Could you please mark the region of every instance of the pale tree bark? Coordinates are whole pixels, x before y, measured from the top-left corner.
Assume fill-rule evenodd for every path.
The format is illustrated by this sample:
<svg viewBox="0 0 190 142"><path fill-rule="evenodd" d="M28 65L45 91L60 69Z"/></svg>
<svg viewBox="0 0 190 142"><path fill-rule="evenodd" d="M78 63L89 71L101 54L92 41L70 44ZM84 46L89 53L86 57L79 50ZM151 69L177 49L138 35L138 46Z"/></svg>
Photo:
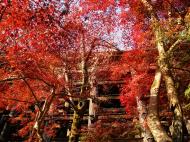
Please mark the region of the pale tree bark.
<svg viewBox="0 0 190 142"><path fill-rule="evenodd" d="M95 85L96 74L95 76L96 70L97 72L99 58L97 57L93 57L94 61L95 62L90 64L92 65L90 67L87 62L88 62L90 58L89 58L92 53L94 46L90 47L90 51L88 53L86 50L84 38L84 34L82 37L81 50L81 60L82 82L79 96L82 97L86 97L85 99L81 99L79 98L77 107L78 111L74 111L74 113L72 125L69 138L69 142L77 142L79 134L81 120L83 119L83 116L88 103L87 103L89 100L89 113L88 126L90 126L92 122L92 117L95 115L94 104L92 99L96 96L96 83ZM90 95L90 98L86 98L89 97L84 95L86 95ZM87 55L84 54L86 53Z"/></svg>
<svg viewBox="0 0 190 142"><path fill-rule="evenodd" d="M89 79L90 87L90 91L89 106L89 112L88 125L89 129L92 123L92 120L95 119L95 114L96 116L95 111L95 107L96 105L93 101L94 98L96 98L97 92L96 76L95 73L96 72L98 67L97 68L98 60L100 59L96 58L95 57L95 61L93 65L92 64L91 73Z"/></svg>
<svg viewBox="0 0 190 142"><path fill-rule="evenodd" d="M77 106L79 111L74 111L73 120L70 132L69 138L69 142L77 142L79 137L80 124L82 119L83 119L84 111L85 108L87 104L87 99L83 100L79 98L78 102L78 106ZM81 41L81 48L80 46L81 54L81 62L82 78L82 82L79 95L80 97L84 96L85 92L86 94L89 87L89 75L88 70L87 61L85 57L86 50L85 47L84 34L82 34Z"/></svg>
<svg viewBox="0 0 190 142"><path fill-rule="evenodd" d="M79 102L78 107L79 111L74 111L73 117L72 122L73 120L72 124L69 137L69 142L78 142L79 138L81 123L81 119L82 121L83 115L85 113L81 112L84 110L81 110L84 106L85 105L84 102ZM80 106L81 104L82 106L82 107Z"/></svg>
<svg viewBox="0 0 190 142"><path fill-rule="evenodd" d="M173 129L172 138L174 142L182 142L183 140L183 128L182 130L183 124L183 116L182 111L178 98L177 99L178 94L174 84L174 81L172 77L171 71L169 67L169 62L164 48L163 37L163 33L160 26L159 21L159 20L154 12L153 8L149 3L147 0L141 0L141 1L150 13L151 15L151 19L153 27L155 38L156 43L156 47L158 51L159 55L158 59L159 61L159 67L164 79L166 87L168 100L169 100L170 108L170 109L173 113L173 118L172 125Z"/></svg>
<svg viewBox="0 0 190 142"><path fill-rule="evenodd" d="M71 70L69 70L68 65L69 67L68 59L68 55L67 54L69 53L65 53L64 58L65 62L64 63L64 74L63 72L65 81L65 86L64 86L66 90L67 95L70 96L71 96L71 92L70 88L72 85L72 81ZM67 114L69 110L69 105L70 107L69 102L65 101L64 104L64 106L66 114ZM72 103L73 102L72 97L69 97L69 99Z"/></svg>
<svg viewBox="0 0 190 142"><path fill-rule="evenodd" d="M72 124L69 138L69 142L77 142L78 140L79 133L80 121L81 119L79 114L75 111L73 115L73 119L72 122L73 120Z"/></svg>
<svg viewBox="0 0 190 142"><path fill-rule="evenodd" d="M72 86L71 82L72 78L69 78L70 74L70 70L68 70L67 66L68 66L66 62L65 67L64 73L65 83L65 87L66 91L64 92L66 92L68 96L71 96L70 86ZM73 107L71 106L71 102L74 106L74 103L72 97L69 97L69 99L71 101L64 101L64 111L63 115L65 115L69 114L69 107ZM70 132L69 127L69 123L66 124L67 130L67 136L69 136ZM67 56L65 59L67 60Z"/></svg>
<svg viewBox="0 0 190 142"><path fill-rule="evenodd" d="M149 129L146 125L146 118L148 113L147 111L147 107L144 101L142 100L137 96L136 99L137 104L137 108L139 116L139 120L141 127L142 131L141 131L142 133L141 134L143 138L143 142L151 142L153 141L153 137ZM132 77L135 77L136 71L132 68L130 68Z"/></svg>
<svg viewBox="0 0 190 142"><path fill-rule="evenodd" d="M149 127L148 129L146 125L145 127L146 123L146 118L148 113L147 110L146 104L141 100L137 97L136 96L137 105L137 109L139 113L139 121L141 125L142 131L143 142L153 142L154 140L154 139L149 129Z"/></svg>
<svg viewBox="0 0 190 142"><path fill-rule="evenodd" d="M157 47L159 54L159 66L165 82L166 87L167 95L169 102L170 106L170 110L173 112L173 116L172 125L173 133L171 133L173 141L176 142L182 142L183 140L183 115L180 103L179 104L178 93L175 87L174 81L172 76L171 71L169 67L169 63L164 49L164 45L162 41L161 30L158 26L155 30L155 34L157 41Z"/></svg>
<svg viewBox="0 0 190 142"><path fill-rule="evenodd" d="M44 119L47 114L54 99L56 94L55 95L55 91L56 90L52 89L51 95L46 99L42 109L43 110L39 111L38 112L36 115L36 117L32 133L30 140L31 141L33 141L33 137L34 139L36 135L37 137L38 142L42 142L44 141L43 134L43 130L42 132L41 127L44 121Z"/></svg>
<svg viewBox="0 0 190 142"><path fill-rule="evenodd" d="M88 100L90 100L90 106L89 114L90 116L88 120L90 126L92 120L91 117L91 116L95 115L95 110L93 109L94 105L94 104L91 99L95 99L96 92L96 88L95 84L96 80L96 74L98 67L99 69L98 62L100 61L100 57L103 56L98 54L96 55L97 56L93 55L93 51L98 44L96 45L95 43L96 39L91 43L90 47L86 45L86 43L84 33L82 33L81 40L80 55L81 53L81 73L82 71L81 78L81 84L78 100L78 104L77 109L78 111L75 110L74 112L72 126L70 132L69 138L69 142L77 142L79 134L81 120L83 119L83 116L88 103ZM101 61L101 63L103 63L109 60L103 60L105 61ZM110 44L108 48L109 50L110 46ZM104 58L106 56L105 54ZM87 98L91 97L90 98L90 99Z"/></svg>
<svg viewBox="0 0 190 142"><path fill-rule="evenodd" d="M89 98L89 114L88 123L88 127L90 127L92 123L92 121L95 117L95 108L94 110L95 105L93 101L93 98L96 97L96 87L94 83L91 83L91 87L92 87L90 94L92 98Z"/></svg>
<svg viewBox="0 0 190 142"><path fill-rule="evenodd" d="M162 127L159 119L158 110L158 94L161 81L161 73L158 69L155 74L155 77L150 90L150 100L148 108L147 123L150 130L152 134L153 135L156 142L172 142L172 139L170 138Z"/></svg>

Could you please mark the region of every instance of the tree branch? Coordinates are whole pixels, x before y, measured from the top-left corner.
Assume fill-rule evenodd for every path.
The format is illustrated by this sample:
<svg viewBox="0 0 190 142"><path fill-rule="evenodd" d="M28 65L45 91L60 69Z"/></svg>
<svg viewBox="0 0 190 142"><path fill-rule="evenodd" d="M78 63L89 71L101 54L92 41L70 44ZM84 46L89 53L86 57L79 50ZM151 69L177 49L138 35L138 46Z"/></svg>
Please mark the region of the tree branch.
<svg viewBox="0 0 190 142"><path fill-rule="evenodd" d="M151 87L150 92L150 99L148 108L147 123L150 130L155 140L155 141L160 142L169 142L173 141L171 139L164 130L161 125L158 114L158 95L161 82L161 73L158 69L155 74L154 80Z"/></svg>
<svg viewBox="0 0 190 142"><path fill-rule="evenodd" d="M182 42L182 39L180 37L179 39L175 41L172 45L171 47L170 45L170 47L166 53L168 55L170 55L176 48L178 44Z"/></svg>
<svg viewBox="0 0 190 142"><path fill-rule="evenodd" d="M75 104L69 99L66 99L64 98L65 101L69 103L69 106L70 104L72 108L77 112L79 112L79 110Z"/></svg>
<svg viewBox="0 0 190 142"><path fill-rule="evenodd" d="M42 111L39 105L40 104L38 99L36 95L35 95L33 90L29 84L26 80L27 79L23 79L25 83L28 87L32 95L37 103L38 104L36 104L40 112L42 112Z"/></svg>
<svg viewBox="0 0 190 142"><path fill-rule="evenodd" d="M25 77L14 77L10 78L7 78L3 80L0 80L0 83L11 81L18 80L22 80L27 78Z"/></svg>
<svg viewBox="0 0 190 142"><path fill-rule="evenodd" d="M48 86L52 87L53 86L42 79L40 78L24 77L11 77L9 78L5 78L7 79L0 80L0 84L1 83L9 81L21 80L25 79L29 79L38 80L43 82Z"/></svg>
<svg viewBox="0 0 190 142"><path fill-rule="evenodd" d="M17 99L13 98L9 98L0 96L0 98L7 100L10 100L20 102L32 104L35 102L31 102Z"/></svg>
<svg viewBox="0 0 190 142"><path fill-rule="evenodd" d="M190 73L190 70L181 68L173 67L170 68L175 69L185 71L189 73Z"/></svg>

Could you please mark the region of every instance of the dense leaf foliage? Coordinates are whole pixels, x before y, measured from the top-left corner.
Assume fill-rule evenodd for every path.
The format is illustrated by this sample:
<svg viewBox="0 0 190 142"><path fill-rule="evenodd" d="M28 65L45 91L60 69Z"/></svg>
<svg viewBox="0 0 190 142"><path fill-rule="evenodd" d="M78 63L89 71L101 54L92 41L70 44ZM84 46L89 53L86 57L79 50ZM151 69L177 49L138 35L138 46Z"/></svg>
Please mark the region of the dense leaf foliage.
<svg viewBox="0 0 190 142"><path fill-rule="evenodd" d="M50 115L59 111L56 109L61 103L58 98L63 98L65 102L73 98L86 98L90 96L90 88L81 75L72 72L86 66L82 68L87 71L87 80L91 79L95 76L102 79L117 80L125 80L120 97L121 102L126 108L127 112L131 114L137 109L136 98L143 100L149 95L156 69L158 69L158 52L155 48L158 42L154 34L155 30L155 24L152 20L152 16L156 17L162 33L162 42L167 53L166 61L170 65L171 75L174 79L176 88L180 94L185 94L189 99L189 63L190 59L189 44L189 32L190 12L189 8L190 4L188 0L160 0L144 1L149 3L153 9L154 15L151 15L150 11L143 2L143 0L122 0L118 1L112 0L89 0L69 1L62 2L58 1L43 1L23 0L19 1L13 0L0 1L0 99L0 108L8 110L16 113L11 121L20 123L23 127L18 133L23 136L28 135L33 128L37 117L37 113L43 112ZM48 135L53 135L58 125L53 122L47 125L43 124L42 127ZM110 61L110 54L117 50L121 50L121 58ZM85 82L80 91L83 94L77 93L74 83L79 80ZM162 80L160 95L165 96L167 88ZM43 110L47 102L47 110ZM96 78L92 82L96 85ZM67 81L69 77L72 81ZM183 96L181 100L185 102Z"/></svg>

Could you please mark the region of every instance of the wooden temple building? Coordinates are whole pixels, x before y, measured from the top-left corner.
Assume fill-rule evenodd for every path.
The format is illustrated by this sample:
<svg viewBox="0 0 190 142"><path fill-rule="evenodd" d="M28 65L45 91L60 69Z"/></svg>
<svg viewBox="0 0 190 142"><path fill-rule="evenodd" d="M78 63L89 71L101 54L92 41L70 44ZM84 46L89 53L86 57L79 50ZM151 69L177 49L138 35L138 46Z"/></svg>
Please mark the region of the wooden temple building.
<svg viewBox="0 0 190 142"><path fill-rule="evenodd" d="M110 126L115 122L125 125L134 123L134 117L128 117L126 113L125 108L121 105L119 97L121 87L124 82L122 79L116 80L111 80L104 78L98 80L94 89L95 93L94 98L88 98L88 105L85 111L81 125L82 125L81 130L81 136L79 141L84 142L83 137L87 132L88 134L88 129L91 129L94 124L99 121L103 123L105 127ZM60 98L59 97L60 104L62 104L57 106L57 111L52 115L45 117L45 123L49 124L49 122L58 124L58 128L56 129L56 133L55 137L47 138L47 142L67 142L71 128L73 115L73 111L72 107L67 108L67 112L65 112L64 99ZM24 140L16 134L19 129L19 125L12 124L8 121L11 116L13 112L4 110L0 112L0 142L19 142ZM130 139L130 136L124 132L122 132L123 138L113 138L113 142L139 142L143 140L141 135L140 128L135 128L139 130L132 135L132 139ZM80 82L75 84L75 92L79 91L81 86ZM112 58L112 60L117 60L120 56L117 55ZM167 121L162 121L163 125L167 127L168 124L163 123ZM72 100L77 103L77 98ZM130 72L126 72L125 74L130 74Z"/></svg>

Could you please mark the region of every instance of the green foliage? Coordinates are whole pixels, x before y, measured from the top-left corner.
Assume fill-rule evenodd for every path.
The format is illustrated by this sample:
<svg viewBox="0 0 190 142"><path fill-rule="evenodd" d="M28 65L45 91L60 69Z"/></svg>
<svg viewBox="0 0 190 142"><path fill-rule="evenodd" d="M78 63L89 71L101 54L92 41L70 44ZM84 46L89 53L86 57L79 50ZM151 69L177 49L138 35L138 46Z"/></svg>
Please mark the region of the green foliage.
<svg viewBox="0 0 190 142"><path fill-rule="evenodd" d="M185 97L188 99L190 99L190 83L184 93Z"/></svg>
<svg viewBox="0 0 190 142"><path fill-rule="evenodd" d="M190 82L184 93L185 97L188 99L190 99ZM185 111L186 110L190 110L190 103L188 103L188 104L184 106Z"/></svg>

